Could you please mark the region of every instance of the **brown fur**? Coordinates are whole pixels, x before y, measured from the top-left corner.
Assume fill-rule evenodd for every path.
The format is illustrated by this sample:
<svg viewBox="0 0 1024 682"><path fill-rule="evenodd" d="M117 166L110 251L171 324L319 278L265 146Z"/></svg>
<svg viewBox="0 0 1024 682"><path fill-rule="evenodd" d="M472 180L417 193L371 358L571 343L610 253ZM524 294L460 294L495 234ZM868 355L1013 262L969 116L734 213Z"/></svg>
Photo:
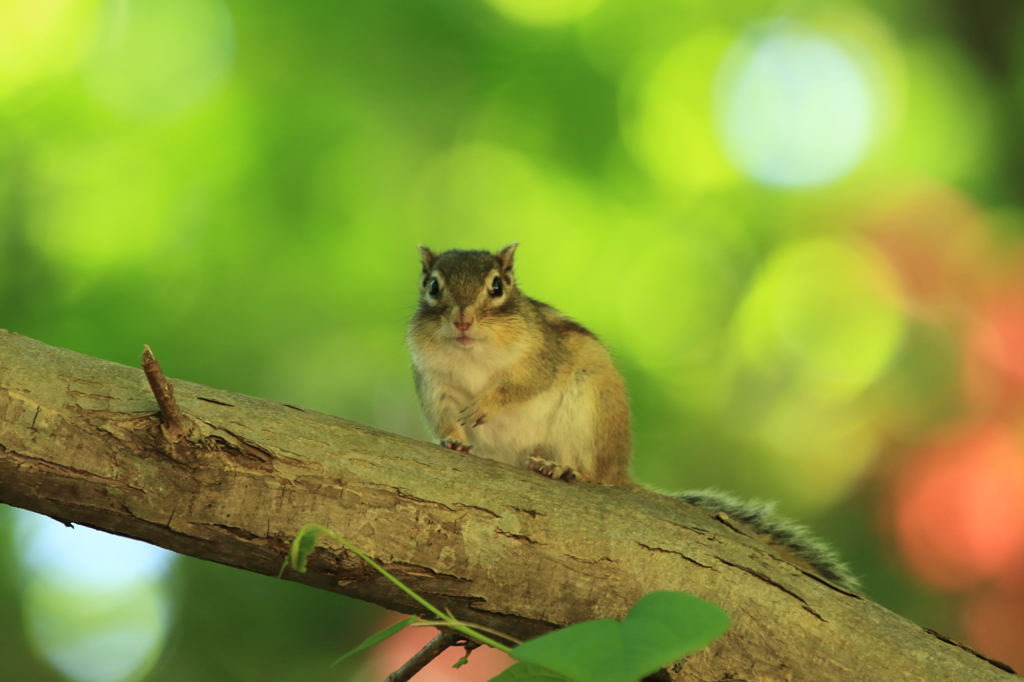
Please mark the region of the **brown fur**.
<svg viewBox="0 0 1024 682"><path fill-rule="evenodd" d="M421 405L439 440L453 449L473 449L478 454L522 466L537 452L553 462L560 473L570 468L575 475L589 481L629 486L630 440L629 410L624 385L606 349L593 333L549 306L524 296L514 282L514 244L498 252L451 250L438 255L421 246L422 273L420 303L410 325L408 339L414 362L414 376ZM495 279L500 280L501 295L493 295ZM436 279L437 296L430 295Z"/></svg>

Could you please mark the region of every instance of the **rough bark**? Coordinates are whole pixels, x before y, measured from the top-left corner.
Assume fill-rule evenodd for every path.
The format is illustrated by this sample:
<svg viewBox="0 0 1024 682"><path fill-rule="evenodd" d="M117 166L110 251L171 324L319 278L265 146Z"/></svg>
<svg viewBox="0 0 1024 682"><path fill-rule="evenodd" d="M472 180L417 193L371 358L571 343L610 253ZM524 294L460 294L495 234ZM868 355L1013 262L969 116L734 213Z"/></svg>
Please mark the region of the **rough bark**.
<svg viewBox="0 0 1024 682"><path fill-rule="evenodd" d="M684 590L723 606L734 623L723 639L671 668L673 680L951 680L1004 680L1017 679L971 651L923 629L864 598L843 591L792 566L762 544L678 500L651 493L549 480L536 474L373 429L340 418L179 381L172 382L189 434L174 444L161 425L157 404L142 371L49 346L0 330L0 502L159 545L181 553L266 574L276 574L290 540L305 522L327 526L382 563L418 592L461 617L525 639L554 627L593 618L622 616L639 597L653 590ZM287 573L287 578L411 613L417 611L411 601L349 553L331 545L313 553L307 574Z"/></svg>

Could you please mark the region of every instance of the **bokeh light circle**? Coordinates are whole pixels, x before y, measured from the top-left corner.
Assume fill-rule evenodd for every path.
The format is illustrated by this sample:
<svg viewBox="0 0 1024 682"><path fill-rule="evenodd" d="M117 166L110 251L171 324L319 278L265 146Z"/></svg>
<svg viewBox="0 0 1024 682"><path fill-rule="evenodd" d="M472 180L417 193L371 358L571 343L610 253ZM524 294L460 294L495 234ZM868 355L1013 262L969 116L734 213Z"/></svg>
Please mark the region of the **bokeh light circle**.
<svg viewBox="0 0 1024 682"><path fill-rule="evenodd" d="M995 424L977 428L939 441L921 451L904 466L895 488L894 517L896 541L903 557L915 574L934 587L949 590L964 589L985 580L998 579L1024 552L1024 451L1010 427Z"/></svg>
<svg viewBox="0 0 1024 682"><path fill-rule="evenodd" d="M777 250L762 268L741 306L735 333L746 360L752 367L767 367L780 363L793 366L803 385L817 394L839 398L855 396L878 378L890 362L902 342L905 324L895 280L884 260L867 246L829 238L793 242Z"/></svg>
<svg viewBox="0 0 1024 682"><path fill-rule="evenodd" d="M716 69L737 39L733 31L717 28L692 32L680 40L650 69L624 88L623 106L624 136L633 156L659 184L671 190L686 192L705 192L732 183L740 176L724 153L716 137L714 114L714 81Z"/></svg>
<svg viewBox="0 0 1024 682"><path fill-rule="evenodd" d="M0 98L41 80L62 74L75 68L91 47L95 32L95 2L84 0L45 1L41 0L0 0Z"/></svg>
<svg viewBox="0 0 1024 682"><path fill-rule="evenodd" d="M43 658L70 680L78 682L118 682L141 679L154 664L162 651L170 627L170 601L166 592L159 583L138 582L123 588L94 591L67 589L33 577L29 582L23 598L28 638Z"/></svg>
<svg viewBox="0 0 1024 682"><path fill-rule="evenodd" d="M846 46L830 36L794 20L780 19L752 31L739 41L724 61L716 82L717 126L727 154L738 167L760 183L782 187L808 187L832 182L851 171L867 155L876 130L878 105L870 75Z"/></svg>
<svg viewBox="0 0 1024 682"><path fill-rule="evenodd" d="M17 531L20 560L27 571L54 584L87 589L108 589L123 586L132 582L155 582L164 577L176 555L157 547L82 526L70 528L45 517L27 513L19 513Z"/></svg>
<svg viewBox="0 0 1024 682"><path fill-rule="evenodd" d="M232 60L234 49L234 31L230 12L222 0L124 0L108 3L97 46L87 72L87 85L94 96L111 111L127 118L154 118L179 112L207 95L224 77Z"/></svg>
<svg viewBox="0 0 1024 682"><path fill-rule="evenodd" d="M157 660L168 636L171 619L171 602L165 578L176 554L138 541L78 526L71 528L46 517L18 510L14 516L16 547L25 578L23 604L28 638L41 657L69 679L79 682L120 682L141 678Z"/></svg>
<svg viewBox="0 0 1024 682"><path fill-rule="evenodd" d="M974 405L990 409L1001 405L1019 402L1024 396L1024 299L1021 280L1016 279L1008 282L1006 286L973 302L971 323L967 331L963 351L965 393Z"/></svg>

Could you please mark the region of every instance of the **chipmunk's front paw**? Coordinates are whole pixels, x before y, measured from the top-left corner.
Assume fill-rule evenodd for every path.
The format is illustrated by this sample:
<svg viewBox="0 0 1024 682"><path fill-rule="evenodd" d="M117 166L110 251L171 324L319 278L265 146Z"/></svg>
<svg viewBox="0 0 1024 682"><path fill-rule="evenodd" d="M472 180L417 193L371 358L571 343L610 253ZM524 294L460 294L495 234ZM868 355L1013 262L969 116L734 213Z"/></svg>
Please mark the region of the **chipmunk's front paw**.
<svg viewBox="0 0 1024 682"><path fill-rule="evenodd" d="M573 482L580 478L579 474L574 468L556 463L536 456L528 460L527 465L529 469L556 480L563 480L567 482Z"/></svg>
<svg viewBox="0 0 1024 682"><path fill-rule="evenodd" d="M464 427L469 428L475 427L485 423L487 416L478 405L474 402L460 412L459 420L459 424Z"/></svg>
<svg viewBox="0 0 1024 682"><path fill-rule="evenodd" d="M448 437L441 440L440 445L446 448L465 453L470 454L472 453L472 445L455 438Z"/></svg>

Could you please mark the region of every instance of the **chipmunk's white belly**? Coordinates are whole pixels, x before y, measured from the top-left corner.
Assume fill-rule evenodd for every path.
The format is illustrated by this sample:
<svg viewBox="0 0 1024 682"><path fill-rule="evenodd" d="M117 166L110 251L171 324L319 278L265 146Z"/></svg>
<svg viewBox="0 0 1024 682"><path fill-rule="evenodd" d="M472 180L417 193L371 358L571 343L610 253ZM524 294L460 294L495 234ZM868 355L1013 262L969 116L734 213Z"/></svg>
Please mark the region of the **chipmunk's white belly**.
<svg viewBox="0 0 1024 682"><path fill-rule="evenodd" d="M524 403L507 406L494 415L488 415L484 424L466 429L467 439L474 446L474 454L515 465L523 465L534 453L537 448L550 449L561 396L554 392L545 392Z"/></svg>
<svg viewBox="0 0 1024 682"><path fill-rule="evenodd" d="M578 383L553 387L523 402L506 405L487 415L483 423L477 426L465 425L466 441L474 446L473 454L515 465L523 465L534 454L568 466L579 467L584 459L584 453L593 449L592 427L586 417L593 408L593 394ZM443 393L455 403L456 412L461 411L492 385L495 374L509 358L473 351L453 356L448 354L423 359L422 368L431 374L432 380L444 388Z"/></svg>
<svg viewBox="0 0 1024 682"><path fill-rule="evenodd" d="M593 424L588 417L592 412L592 394L577 384L550 389L523 403L507 406L493 415L489 415L484 424L466 430L467 440L474 445L474 454L515 465L524 465L530 457L535 456L578 469L584 469L591 459L594 446Z"/></svg>

